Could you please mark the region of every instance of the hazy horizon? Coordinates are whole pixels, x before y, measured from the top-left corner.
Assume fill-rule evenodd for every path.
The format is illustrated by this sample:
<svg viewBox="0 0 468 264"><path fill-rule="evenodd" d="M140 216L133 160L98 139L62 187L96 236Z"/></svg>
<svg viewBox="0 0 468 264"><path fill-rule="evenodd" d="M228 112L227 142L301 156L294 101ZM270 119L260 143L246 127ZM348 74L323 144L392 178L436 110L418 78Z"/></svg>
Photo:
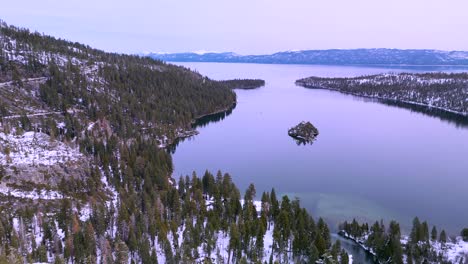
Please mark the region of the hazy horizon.
<svg viewBox="0 0 468 264"><path fill-rule="evenodd" d="M241 0L233 2L222 2L214 0L204 0L196 2L179 2L162 0L154 1L94 1L86 0L75 2L50 0L40 1L27 0L2 3L0 18L13 25L24 27L53 36L84 43L97 48L109 51L128 53L163 52L174 53L199 51L232 52L244 55L249 54L270 54L283 51L298 50L354 49L363 48L416 49L431 49L449 51L468 51L468 34L463 34L468 26L465 12L468 8L468 4L461 0L451 0L443 2L432 0L415 0L410 2L401 0L384 3L370 0L313 2L309 0L299 0L292 2L282 2L262 0Z"/></svg>

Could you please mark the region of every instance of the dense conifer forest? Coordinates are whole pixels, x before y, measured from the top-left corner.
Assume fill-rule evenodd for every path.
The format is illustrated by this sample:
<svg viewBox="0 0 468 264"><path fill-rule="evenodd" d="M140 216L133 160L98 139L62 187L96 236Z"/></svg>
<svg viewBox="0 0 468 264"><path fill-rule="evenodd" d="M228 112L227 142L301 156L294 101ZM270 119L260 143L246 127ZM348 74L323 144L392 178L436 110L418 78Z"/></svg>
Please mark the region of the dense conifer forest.
<svg viewBox="0 0 468 264"><path fill-rule="evenodd" d="M265 81L260 79L233 79L235 80L220 81L228 87L232 89L253 89L258 88L265 85Z"/></svg>
<svg viewBox="0 0 468 264"><path fill-rule="evenodd" d="M194 124L200 117L232 110L236 102L235 88L248 89L264 85L262 80L215 81L182 67L139 56L109 53L78 43L56 38L0 22L0 263L292 263L349 263L349 257L338 242L332 244L329 227L323 218L313 218L300 204L299 200L277 195L274 189L259 195L252 183L242 195L229 174L207 172L174 179L172 158L168 149L177 139L194 134ZM381 259L390 256L396 260L404 253L398 251L397 237L400 233L398 224L392 223L390 232L377 222L377 228L366 231L379 234L375 241L390 241L391 248L386 244L370 244ZM416 257L419 251L402 249Z"/></svg>
<svg viewBox="0 0 468 264"><path fill-rule="evenodd" d="M368 97L420 105L455 113L465 117L468 115L468 73L447 73L435 72L433 73L413 73L383 74L368 76L363 76L348 78L333 78L311 77L297 80L296 84L309 88L316 88L329 89L360 96Z"/></svg>
<svg viewBox="0 0 468 264"><path fill-rule="evenodd" d="M463 248L468 245L468 229L463 229L457 238L450 238L443 229L439 231L436 226L430 227L427 221L421 222L418 217L414 217L413 224L409 236L402 235L399 222L394 221L390 221L387 228L383 221L378 221L371 225L367 223L359 224L355 219L351 222L345 222L340 225L340 230L339 234L344 237L354 240L373 255L378 263L468 263L467 255L463 255ZM462 248L461 252L457 251Z"/></svg>
<svg viewBox="0 0 468 264"><path fill-rule="evenodd" d="M206 172L201 178L195 175L184 177L177 181L171 177L173 166L170 154L163 148L192 129L192 124L198 117L230 109L237 99L231 88L251 88L265 83L260 80L213 81L187 69L147 58L103 52L81 44L59 39L2 23L0 29L0 103L1 115L0 138L2 142L0 172L0 263L48 262L59 263L231 263L314 262L321 259L330 263L347 263L347 255L337 244L332 248L329 228L323 219L313 219L297 200L290 200L287 196L277 197L275 191L263 194L258 202L254 184L242 195L228 174Z"/></svg>

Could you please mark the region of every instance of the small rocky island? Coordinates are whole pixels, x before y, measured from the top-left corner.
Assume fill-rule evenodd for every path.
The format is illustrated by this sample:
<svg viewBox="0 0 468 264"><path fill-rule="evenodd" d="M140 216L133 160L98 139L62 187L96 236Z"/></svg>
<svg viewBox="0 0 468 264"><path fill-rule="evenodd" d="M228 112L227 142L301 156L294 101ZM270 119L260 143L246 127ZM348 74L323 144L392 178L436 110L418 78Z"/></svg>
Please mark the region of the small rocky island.
<svg viewBox="0 0 468 264"><path fill-rule="evenodd" d="M319 133L318 129L309 122L302 121L302 122L288 130L288 135L295 139L298 144L298 145L307 143L312 144L314 140L315 140Z"/></svg>

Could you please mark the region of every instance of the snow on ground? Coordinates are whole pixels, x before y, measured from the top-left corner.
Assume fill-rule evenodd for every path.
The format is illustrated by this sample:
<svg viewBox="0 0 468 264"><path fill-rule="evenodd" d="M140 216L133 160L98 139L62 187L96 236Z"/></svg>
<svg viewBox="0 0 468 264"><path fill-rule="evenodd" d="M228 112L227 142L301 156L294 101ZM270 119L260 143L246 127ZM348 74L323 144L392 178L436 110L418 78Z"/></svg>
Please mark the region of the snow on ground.
<svg viewBox="0 0 468 264"><path fill-rule="evenodd" d="M119 195L117 191L114 186L110 185L105 174L103 169L101 168L100 167L101 177L101 181L103 184L104 189L108 191L111 195L110 196L110 200L106 201L106 206L109 210L112 207L117 208L119 203ZM110 226L108 231L110 231L110 236L114 238L117 234L117 221L114 221ZM118 210L114 210L114 219L118 219ZM112 169L110 165L109 167L109 171L112 175ZM120 160L120 154L118 154L119 162ZM121 173L120 170L119 173Z"/></svg>
<svg viewBox="0 0 468 264"><path fill-rule="evenodd" d="M90 122L88 125L87 130L90 131L92 130L95 124L95 122Z"/></svg>
<svg viewBox="0 0 468 264"><path fill-rule="evenodd" d="M92 212L92 210L89 204L85 204L87 205L82 206L80 211L78 212L80 221L86 222L90 217Z"/></svg>
<svg viewBox="0 0 468 264"><path fill-rule="evenodd" d="M41 243L43 239L44 235L43 231L41 227L41 224L37 216L34 216L32 226L33 224L33 233L32 233L35 239L36 246L37 245L41 245Z"/></svg>
<svg viewBox="0 0 468 264"><path fill-rule="evenodd" d="M1 185L0 186L0 194L7 196L18 198L29 199L38 200L36 199L49 200L62 199L63 195L56 191L40 190L24 191L15 189Z"/></svg>
<svg viewBox="0 0 468 264"><path fill-rule="evenodd" d="M468 241L463 241L462 237L456 237L455 241L448 242L444 243L437 241L429 241L431 248L436 251L437 254L442 254L445 260L449 261L452 263L459 263L461 259L468 260ZM349 235L345 232L343 232L343 236L353 240L364 249L368 251L375 256L375 253L364 244L367 239L367 235L361 238L355 238ZM400 240L401 244L406 245L409 240L409 236L403 236ZM350 263L352 263L352 259L350 255Z"/></svg>
<svg viewBox="0 0 468 264"><path fill-rule="evenodd" d="M463 257L466 262L468 258L468 242L461 239L461 237L458 237L455 243L447 243L446 246L446 255L448 260L453 262L454 263L458 263L461 258Z"/></svg>
<svg viewBox="0 0 468 264"><path fill-rule="evenodd" d="M468 243L467 241L463 241L461 237L457 237L454 241L443 244L437 241L435 242L430 242L431 246L438 254L440 253L449 261L453 263L459 263L459 261L463 258L465 261L468 260Z"/></svg>
<svg viewBox="0 0 468 264"><path fill-rule="evenodd" d="M43 116L55 114L62 114L62 112L43 112L41 113L29 114L25 115L29 118L32 117ZM13 115L9 116L5 116L2 118L7 119L20 118L24 115Z"/></svg>
<svg viewBox="0 0 468 264"><path fill-rule="evenodd" d="M72 161L76 161L82 157L82 155L77 148L72 148L61 142L55 141L51 141L50 137L46 134L38 132L25 132L24 134L19 135L0 133L0 143L2 146L4 151L0 153L0 164L3 165L42 165L49 166ZM5 153L5 149L7 146L9 150L9 154Z"/></svg>
<svg viewBox="0 0 468 264"><path fill-rule="evenodd" d="M39 81L43 81L47 80L47 77L40 77L36 78L32 78L24 79L20 80L24 83L29 82ZM9 86L14 84L14 81L8 81L10 82L6 82L0 83L0 87Z"/></svg>
<svg viewBox="0 0 468 264"><path fill-rule="evenodd" d="M261 201L254 200L253 203L255 207L257 212L261 212ZM241 206L243 207L244 205L244 201L242 198L240 201Z"/></svg>
<svg viewBox="0 0 468 264"><path fill-rule="evenodd" d="M273 242L273 234L274 226L272 223L267 230L264 237L264 254L263 261L268 263L269 261L270 256L272 252Z"/></svg>
<svg viewBox="0 0 468 264"><path fill-rule="evenodd" d="M227 263L229 250L229 242L230 238L228 233L224 233L223 231L218 231L214 236L216 240L216 248L212 250L211 254L208 256L203 247L198 247L199 257L197 263L202 263L205 258L208 257L213 260L217 263ZM274 225L270 223L264 237L264 245L263 262L269 262L272 250L273 240L273 235ZM158 241L157 236L154 240L155 248L158 255L158 263L164 263L165 258L163 250L157 241ZM183 241L185 229L185 224L178 228L177 233L179 247L181 246ZM174 234L170 233L167 238L171 245L174 251L174 244L173 242ZM273 261L277 260L277 256L273 256Z"/></svg>
<svg viewBox="0 0 468 264"><path fill-rule="evenodd" d="M435 250L437 254L441 254L449 261L453 263L459 263L460 259L468 260L468 241L463 241L461 237L456 237L455 241L445 242L447 243L442 243L438 241L429 241L431 248ZM409 236L404 236L401 240L401 245L406 245L409 240Z"/></svg>

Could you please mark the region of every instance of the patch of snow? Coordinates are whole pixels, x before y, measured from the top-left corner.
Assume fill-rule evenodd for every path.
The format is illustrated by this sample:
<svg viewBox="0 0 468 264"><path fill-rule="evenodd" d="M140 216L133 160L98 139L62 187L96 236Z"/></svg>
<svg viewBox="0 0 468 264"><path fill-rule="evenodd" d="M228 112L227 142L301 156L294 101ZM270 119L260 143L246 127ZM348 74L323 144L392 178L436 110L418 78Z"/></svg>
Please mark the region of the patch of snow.
<svg viewBox="0 0 468 264"><path fill-rule="evenodd" d="M51 141L50 137L45 133L28 131L21 135L0 133L0 142L4 147L8 147L10 151L8 155L3 152L0 152L0 164L5 165L45 165L47 166L76 161L83 156L79 151L78 148L73 148L59 141Z"/></svg>
<svg viewBox="0 0 468 264"><path fill-rule="evenodd" d="M198 55L203 55L209 53L220 53L215 51L214 51L198 50L196 51L191 52L194 53Z"/></svg>
<svg viewBox="0 0 468 264"><path fill-rule="evenodd" d="M254 199L253 203L255 207L257 212L261 212L262 207L261 205L261 201L255 200ZM241 206L244 206L244 202L245 202L242 198L240 201Z"/></svg>
<svg viewBox="0 0 468 264"><path fill-rule="evenodd" d="M60 122L58 123L57 124L57 128L61 129L65 128L65 123L64 122Z"/></svg>
<svg viewBox="0 0 468 264"><path fill-rule="evenodd" d="M0 186L0 194L11 197L26 199L30 199L35 200L39 199L46 200L51 200L62 199L63 195L60 193L56 191L46 190L37 190L35 189L31 191L24 191L15 189L1 185Z"/></svg>
<svg viewBox="0 0 468 264"><path fill-rule="evenodd" d="M86 205L82 207L80 212L78 212L79 214L79 219L84 222L88 220L89 219L92 212L92 210L89 204L86 204Z"/></svg>

